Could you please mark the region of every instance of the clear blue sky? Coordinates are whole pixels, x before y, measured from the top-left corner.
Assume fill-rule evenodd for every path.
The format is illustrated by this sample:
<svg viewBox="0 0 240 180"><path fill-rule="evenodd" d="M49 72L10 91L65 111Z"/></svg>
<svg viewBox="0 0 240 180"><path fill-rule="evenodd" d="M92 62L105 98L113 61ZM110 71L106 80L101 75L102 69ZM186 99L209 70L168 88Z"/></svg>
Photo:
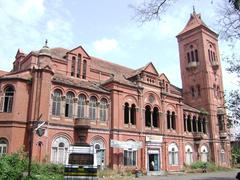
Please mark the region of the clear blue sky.
<svg viewBox="0 0 240 180"><path fill-rule="evenodd" d="M0 35L1 39L0 50L0 69L10 71L18 48L21 48L26 54L32 50L39 50L43 45L46 38L48 42L49 47L63 47L71 49L76 47L82 45L90 55L108 60L135 69L143 66L151 61L160 73L164 72L173 84L181 87L181 81L177 40L175 37L184 27L188 20L194 3L197 13L202 13L202 18L207 25L218 33L219 29L217 19L217 8L220 2L215 0L211 4L211 0L178 0L168 11L162 18L160 22L155 21L141 25L133 20L134 12L129 6L131 4L138 4L143 0L89 0L85 1L75 0L15 0L8 1L4 0L0 0ZM236 81L224 71L224 81L225 89L229 90L236 87ZM220 41L220 48L221 56L230 52L226 42ZM225 68L225 63L222 67Z"/></svg>

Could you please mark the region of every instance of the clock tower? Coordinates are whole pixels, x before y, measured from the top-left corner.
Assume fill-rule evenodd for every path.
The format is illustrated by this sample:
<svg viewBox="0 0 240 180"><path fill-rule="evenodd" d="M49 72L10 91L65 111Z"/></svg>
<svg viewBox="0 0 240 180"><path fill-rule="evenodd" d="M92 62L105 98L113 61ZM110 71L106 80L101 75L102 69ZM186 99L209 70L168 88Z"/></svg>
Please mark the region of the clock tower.
<svg viewBox="0 0 240 180"><path fill-rule="evenodd" d="M184 103L198 109L203 113L207 114L208 128L209 147L211 159L214 162L219 165L223 165L221 161L229 159L229 151L230 147L226 129L226 120L227 122L224 103L224 92L223 88L221 64L219 53L218 40L218 35L203 22L200 14L197 14L194 9L189 20L184 28L177 36L179 47L180 62Z"/></svg>

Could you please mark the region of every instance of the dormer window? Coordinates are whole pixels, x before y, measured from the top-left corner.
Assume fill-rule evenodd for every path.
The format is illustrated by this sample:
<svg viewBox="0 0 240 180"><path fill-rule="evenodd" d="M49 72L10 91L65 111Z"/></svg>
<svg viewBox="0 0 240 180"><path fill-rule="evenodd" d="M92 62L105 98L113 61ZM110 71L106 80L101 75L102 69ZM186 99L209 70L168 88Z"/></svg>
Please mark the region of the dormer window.
<svg viewBox="0 0 240 180"><path fill-rule="evenodd" d="M83 62L83 73L82 78L85 79L86 79L87 67L87 63L85 59Z"/></svg>

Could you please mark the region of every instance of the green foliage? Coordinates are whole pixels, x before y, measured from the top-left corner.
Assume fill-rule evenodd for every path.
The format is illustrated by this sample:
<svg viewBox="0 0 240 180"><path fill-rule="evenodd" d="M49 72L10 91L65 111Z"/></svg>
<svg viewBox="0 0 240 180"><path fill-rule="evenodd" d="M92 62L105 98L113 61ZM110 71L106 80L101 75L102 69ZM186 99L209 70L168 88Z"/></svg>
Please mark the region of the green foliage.
<svg viewBox="0 0 240 180"><path fill-rule="evenodd" d="M213 163L211 162L207 162L197 161L195 162L188 167L189 168L193 170L195 170L197 171L195 172L199 172L196 170L199 170L200 170L200 172L204 169L209 172L210 171L226 171L230 169L228 168L217 166ZM194 172L195 171L190 171L190 172Z"/></svg>
<svg viewBox="0 0 240 180"><path fill-rule="evenodd" d="M59 180L64 178L63 174L64 170L64 166L62 165L50 164L51 163L45 164L41 164L34 162L32 163L31 170L31 177L23 177L23 173L27 174L28 164L28 159L25 152L22 149L17 152L10 155L5 155L1 157L0 158L0 180L17 180L21 179L26 180Z"/></svg>
<svg viewBox="0 0 240 180"><path fill-rule="evenodd" d="M10 155L5 155L0 158L0 179L3 180L10 180L8 179L15 180L19 180L23 176L23 172L26 171L27 167L27 160L26 155L23 151L22 149L17 152Z"/></svg>
<svg viewBox="0 0 240 180"><path fill-rule="evenodd" d="M235 146L233 146L231 151L232 155L232 161L233 165L239 164L240 162L240 151L239 147Z"/></svg>

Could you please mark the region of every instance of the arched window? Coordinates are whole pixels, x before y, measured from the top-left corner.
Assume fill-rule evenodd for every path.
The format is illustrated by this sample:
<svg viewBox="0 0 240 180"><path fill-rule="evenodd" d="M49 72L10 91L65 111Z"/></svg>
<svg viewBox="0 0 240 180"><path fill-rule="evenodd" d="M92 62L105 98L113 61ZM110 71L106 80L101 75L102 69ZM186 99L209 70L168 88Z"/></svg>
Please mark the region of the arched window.
<svg viewBox="0 0 240 180"><path fill-rule="evenodd" d="M198 52L198 51L195 46L191 45L190 45L187 50L187 59L188 63L193 62L198 62L199 61Z"/></svg>
<svg viewBox="0 0 240 180"><path fill-rule="evenodd" d="M202 122L203 124L203 133L206 134L207 132L206 119L204 117Z"/></svg>
<svg viewBox="0 0 240 180"><path fill-rule="evenodd" d="M171 117L171 125L172 127L171 128L175 130L176 130L176 116L174 111L173 110Z"/></svg>
<svg viewBox="0 0 240 180"><path fill-rule="evenodd" d="M170 111L167 111L167 129L171 129L171 118Z"/></svg>
<svg viewBox="0 0 240 180"><path fill-rule="evenodd" d="M73 116L73 102L74 94L72 92L68 92L66 95L65 108L65 117L72 118Z"/></svg>
<svg viewBox="0 0 240 180"><path fill-rule="evenodd" d="M132 125L136 125L136 105L134 104L132 104L131 109L131 123Z"/></svg>
<svg viewBox="0 0 240 180"><path fill-rule="evenodd" d="M227 162L225 160L225 153L224 149L221 149L220 152L220 159L221 163Z"/></svg>
<svg viewBox="0 0 240 180"><path fill-rule="evenodd" d="M52 115L56 116L60 116L61 104L61 98L62 94L60 90L55 90L53 94L52 103Z"/></svg>
<svg viewBox="0 0 240 180"><path fill-rule="evenodd" d="M6 139L2 138L0 138L0 157L4 154L8 153L7 152L8 142Z"/></svg>
<svg viewBox="0 0 240 180"><path fill-rule="evenodd" d="M77 77L80 78L81 72L81 54L78 54L77 65Z"/></svg>
<svg viewBox="0 0 240 180"><path fill-rule="evenodd" d="M84 112L84 108L86 103L86 99L85 95L79 95L78 104L78 118L84 118L85 114Z"/></svg>
<svg viewBox="0 0 240 180"><path fill-rule="evenodd" d="M191 121L191 116L189 114L187 117L187 130L188 132L192 132Z"/></svg>
<svg viewBox="0 0 240 180"><path fill-rule="evenodd" d="M73 55L72 60L71 72L71 76L74 76L75 74L75 67L76 63L76 59Z"/></svg>
<svg viewBox="0 0 240 180"><path fill-rule="evenodd" d="M106 99L102 99L100 102L100 120L102 121L106 121L107 119L107 100Z"/></svg>
<svg viewBox="0 0 240 180"><path fill-rule="evenodd" d="M187 128L186 127L186 115L184 113L183 118L184 130L185 132Z"/></svg>
<svg viewBox="0 0 240 180"><path fill-rule="evenodd" d="M169 161L169 165L178 165L178 148L176 144L175 143L171 143L168 147Z"/></svg>
<svg viewBox="0 0 240 180"><path fill-rule="evenodd" d="M145 108L145 126L147 127L151 127L151 107L147 105Z"/></svg>
<svg viewBox="0 0 240 180"><path fill-rule="evenodd" d="M129 122L129 117L130 119L129 114L129 104L127 103L125 103L124 108L124 124L128 124Z"/></svg>
<svg viewBox="0 0 240 180"><path fill-rule="evenodd" d="M52 151L51 154L51 161L52 163L61 164L65 164L66 162L67 157L67 153L69 146L70 142L69 144L68 138L67 140L65 137L59 137L55 139L52 144L51 151Z"/></svg>
<svg viewBox="0 0 240 180"><path fill-rule="evenodd" d="M196 116L193 116L193 121L192 119L193 127L193 132L197 132L197 127Z"/></svg>
<svg viewBox="0 0 240 180"><path fill-rule="evenodd" d="M215 51L215 50L212 44L210 44L209 47L208 52L209 60L211 63L217 61L217 57Z"/></svg>
<svg viewBox="0 0 240 180"><path fill-rule="evenodd" d="M123 158L124 162L124 166L136 166L137 164L136 160L137 158L137 150L135 149L130 148L128 149L124 149ZM129 140L126 142L133 142L135 141Z"/></svg>
<svg viewBox="0 0 240 180"><path fill-rule="evenodd" d="M5 88L4 95L5 96L1 97L0 102L1 100L0 104L1 108L0 106L0 111L9 113L12 112L13 100L14 94L14 90L13 88L8 86L8 87Z"/></svg>
<svg viewBox="0 0 240 180"><path fill-rule="evenodd" d="M200 117L198 119L198 132L202 132L202 121Z"/></svg>
<svg viewBox="0 0 240 180"><path fill-rule="evenodd" d="M185 164L187 165L191 165L193 161L193 150L191 146L190 145L186 145L185 148Z"/></svg>
<svg viewBox="0 0 240 180"><path fill-rule="evenodd" d="M96 97L92 96L90 99L89 104L89 119L92 120L96 120L96 115L97 101Z"/></svg>
<svg viewBox="0 0 240 180"><path fill-rule="evenodd" d="M87 67L87 63L85 59L83 62L83 73L82 78L85 79L86 79Z"/></svg>
<svg viewBox="0 0 240 180"><path fill-rule="evenodd" d="M159 111L157 107L154 107L153 112L153 127L159 127Z"/></svg>
<svg viewBox="0 0 240 180"><path fill-rule="evenodd" d="M96 155L96 159L97 165L98 167L106 165L105 164L105 152L104 143L102 139L98 138L94 139L90 144L93 145Z"/></svg>
<svg viewBox="0 0 240 180"><path fill-rule="evenodd" d="M208 160L208 149L204 144L203 147L202 145L200 149L201 157L201 161L203 162L207 162Z"/></svg>

